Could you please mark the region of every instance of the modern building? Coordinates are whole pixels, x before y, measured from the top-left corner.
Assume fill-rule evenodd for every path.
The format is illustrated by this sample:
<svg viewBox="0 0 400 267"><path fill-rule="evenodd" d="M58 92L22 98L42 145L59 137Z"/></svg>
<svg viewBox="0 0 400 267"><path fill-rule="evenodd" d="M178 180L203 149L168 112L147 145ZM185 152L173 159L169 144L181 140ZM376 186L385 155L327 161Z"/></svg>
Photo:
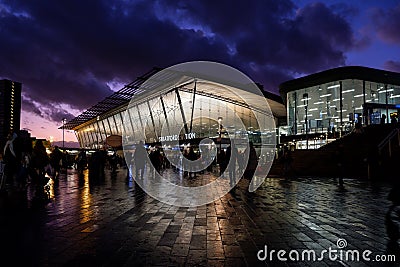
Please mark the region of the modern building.
<svg viewBox="0 0 400 267"><path fill-rule="evenodd" d="M285 82L280 85L279 89L287 110L287 126L281 127L280 132L286 136L286 141L296 141L296 148L317 148L333 139L351 131L357 123L364 126L371 124L380 124L383 117L383 122L388 123L397 119L400 107L400 73L393 72L358 66L347 66L327 70Z"/></svg>
<svg viewBox="0 0 400 267"><path fill-rule="evenodd" d="M8 135L14 133L18 133L20 129L21 105L21 90L22 86L21 83L5 79L0 80L0 147L4 147Z"/></svg>
<svg viewBox="0 0 400 267"><path fill-rule="evenodd" d="M124 135L128 139L133 139L143 138L148 146L156 146L163 142L174 141L178 140L182 143L198 146L201 139L210 138L224 148L228 136L238 138L244 134L256 145L260 142L261 136L269 135L269 138L275 138L276 126L286 122L286 109L280 97L271 93L265 92L263 98L270 105L256 105L256 95L242 88L238 89L250 102L254 102L254 110L249 109L248 103L232 92L241 86L233 83L221 84L206 78L192 77L188 74L182 75L170 72L161 73L161 69L153 69L68 122L64 125L65 129L74 130L81 147L88 149L93 149L101 147L111 138ZM257 122L257 113L263 114L272 118L273 124L268 124L268 129L260 129L261 122ZM244 124L239 127L235 121L235 115ZM148 79L159 74L158 78Z"/></svg>

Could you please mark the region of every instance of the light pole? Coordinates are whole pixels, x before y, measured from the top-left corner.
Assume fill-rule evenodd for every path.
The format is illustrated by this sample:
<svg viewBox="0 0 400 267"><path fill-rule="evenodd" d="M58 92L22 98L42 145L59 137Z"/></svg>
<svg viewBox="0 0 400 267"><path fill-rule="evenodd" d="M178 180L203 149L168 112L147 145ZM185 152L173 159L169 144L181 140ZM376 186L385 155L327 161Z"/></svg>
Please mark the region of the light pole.
<svg viewBox="0 0 400 267"><path fill-rule="evenodd" d="M221 154L222 148L222 134L221 132L222 124L221 124L223 119L222 117L218 117L219 133L219 149Z"/></svg>
<svg viewBox="0 0 400 267"><path fill-rule="evenodd" d="M100 131L99 122L100 116L97 116L97 121L98 133L96 133L97 145L97 149L99 149L99 139Z"/></svg>
<svg viewBox="0 0 400 267"><path fill-rule="evenodd" d="M66 120L64 117L62 120L63 127L62 125L63 134L62 138L63 138L62 142L63 150L65 150L64 141L64 134L65 128L64 128L66 121Z"/></svg>
<svg viewBox="0 0 400 267"><path fill-rule="evenodd" d="M221 123L223 118L222 117L218 117L218 126L219 142L219 153L217 153L217 163L218 165L216 166L219 166L219 171L221 175L221 167L219 163L220 163L222 159L223 161L222 154L222 143L221 126L222 126Z"/></svg>
<svg viewBox="0 0 400 267"><path fill-rule="evenodd" d="M306 149L308 149L308 113L307 115L308 111L308 93L304 93L303 95L303 99L305 107L305 120L306 136Z"/></svg>

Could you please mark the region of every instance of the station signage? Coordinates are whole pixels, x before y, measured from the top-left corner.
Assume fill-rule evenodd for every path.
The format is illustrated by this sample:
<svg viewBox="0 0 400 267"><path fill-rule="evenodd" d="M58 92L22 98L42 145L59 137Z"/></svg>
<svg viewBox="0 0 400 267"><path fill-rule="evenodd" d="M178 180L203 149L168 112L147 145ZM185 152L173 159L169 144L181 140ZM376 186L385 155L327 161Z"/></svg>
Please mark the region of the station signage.
<svg viewBox="0 0 400 267"><path fill-rule="evenodd" d="M173 141L182 140L182 139L185 140L195 139L196 138L196 134L192 132L182 135L175 135L159 136L159 142Z"/></svg>

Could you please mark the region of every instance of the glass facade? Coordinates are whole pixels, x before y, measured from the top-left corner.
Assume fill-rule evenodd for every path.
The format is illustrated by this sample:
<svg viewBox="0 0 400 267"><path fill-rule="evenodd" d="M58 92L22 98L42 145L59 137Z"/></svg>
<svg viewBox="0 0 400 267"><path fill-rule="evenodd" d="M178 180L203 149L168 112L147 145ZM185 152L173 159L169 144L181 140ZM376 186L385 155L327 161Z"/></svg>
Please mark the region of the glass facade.
<svg viewBox="0 0 400 267"><path fill-rule="evenodd" d="M326 83L293 91L287 93L287 98L288 130L290 135L294 135L310 133L317 133L346 132L351 131L355 124L359 122L364 125L380 123L380 119L384 113L388 123L393 116L397 116L397 111L400 100L400 86L391 84L387 84L353 79L346 79L344 80Z"/></svg>
<svg viewBox="0 0 400 267"><path fill-rule="evenodd" d="M158 145L162 142L174 139L194 144L205 138L209 138L215 141L219 140L248 138L256 146L261 143L261 138L274 145L276 137L275 123L277 119L273 117L272 112L267 108L257 111L250 108L240 101L226 98L216 94L214 95L199 91L195 92L186 88L180 88L161 93L155 93L147 97L139 99L117 109L103 114L75 128L76 134L82 148L91 149L101 148L105 144L107 136L114 135L124 136L124 142L133 142L142 138L149 145Z"/></svg>

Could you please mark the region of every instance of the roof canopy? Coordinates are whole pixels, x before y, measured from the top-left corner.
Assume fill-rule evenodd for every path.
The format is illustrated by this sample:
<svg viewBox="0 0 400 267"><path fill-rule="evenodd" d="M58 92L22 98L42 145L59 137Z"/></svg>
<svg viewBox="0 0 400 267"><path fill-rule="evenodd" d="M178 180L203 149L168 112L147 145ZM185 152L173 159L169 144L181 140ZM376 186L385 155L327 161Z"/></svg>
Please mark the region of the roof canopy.
<svg viewBox="0 0 400 267"><path fill-rule="evenodd" d="M195 72L154 68L154 69L138 78L134 81L90 108L64 125L64 129L74 129L84 123L96 118L109 111L125 105L127 106L134 96L134 103L140 103L168 92L177 89L192 92L196 89L196 94L204 95L210 97L215 98L246 107L250 102L252 107L266 113L272 114L277 117L284 117L286 114L286 110L282 102L279 97L261 90L266 98L271 110L265 106L265 101L259 101L260 93L256 89L260 86L248 83L244 84L239 81L222 81L211 75L205 74L200 74Z"/></svg>
<svg viewBox="0 0 400 267"><path fill-rule="evenodd" d="M132 97L143 92L140 88L143 82L156 73L162 69L158 68L153 68L152 70L142 76L137 78L137 79L111 95L100 102L96 104L73 119L67 122L62 128L69 129L73 129L78 126L105 113L106 112L121 106L121 105L128 104Z"/></svg>
<svg viewBox="0 0 400 267"><path fill-rule="evenodd" d="M359 66L345 66L331 69L316 73L310 75L287 81L283 83L279 86L279 90L282 97L289 92L304 88L310 87L330 82L348 79L356 79L374 82L390 84L396 85L400 85L400 73L393 72L371 68Z"/></svg>

